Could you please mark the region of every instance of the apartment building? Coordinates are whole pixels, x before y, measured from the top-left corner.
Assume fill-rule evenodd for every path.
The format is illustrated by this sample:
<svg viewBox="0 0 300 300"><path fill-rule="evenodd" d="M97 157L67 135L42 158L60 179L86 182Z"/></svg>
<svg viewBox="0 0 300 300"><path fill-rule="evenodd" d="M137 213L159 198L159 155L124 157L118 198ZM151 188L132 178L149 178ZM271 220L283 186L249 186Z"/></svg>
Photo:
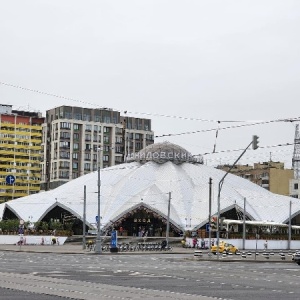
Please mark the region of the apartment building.
<svg viewBox="0 0 300 300"><path fill-rule="evenodd" d="M290 185L289 181L293 178L294 174L292 169L284 169L284 163L278 162L268 161L270 162L256 163L252 166L248 165L237 165L229 172L231 173L249 180L272 192L277 194L289 196L290 195L289 186ZM216 167L225 171L227 171L230 169L231 165L224 165Z"/></svg>
<svg viewBox="0 0 300 300"><path fill-rule="evenodd" d="M125 115L121 117L120 112L105 108L98 109L67 106L60 106L46 111L46 120L43 126L43 139L42 146L43 150L42 173L42 189L47 190L55 188L71 180L98 169L98 158L100 168L117 165L124 162L127 154L134 153L153 143L154 141L154 135L151 129L151 120L147 119L130 117Z"/></svg>
<svg viewBox="0 0 300 300"><path fill-rule="evenodd" d="M41 167L40 163L41 159L42 129L42 125L44 121L40 113L13 110L11 105L4 105L0 104L0 190L0 203L39 192L40 191L41 171Z"/></svg>
<svg viewBox="0 0 300 300"><path fill-rule="evenodd" d="M300 179L291 179L289 182L290 186L289 187L290 196L294 198L299 198L300 200Z"/></svg>

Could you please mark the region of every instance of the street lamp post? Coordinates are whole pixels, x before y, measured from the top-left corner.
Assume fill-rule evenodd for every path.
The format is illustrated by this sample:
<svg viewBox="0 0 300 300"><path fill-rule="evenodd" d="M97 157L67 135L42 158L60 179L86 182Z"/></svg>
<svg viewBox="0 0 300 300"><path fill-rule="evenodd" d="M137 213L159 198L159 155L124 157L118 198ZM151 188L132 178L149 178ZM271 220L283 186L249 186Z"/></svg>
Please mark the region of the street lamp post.
<svg viewBox="0 0 300 300"><path fill-rule="evenodd" d="M101 185L100 170L100 161L101 156L100 154L101 148L98 148L97 151L98 151L97 160L97 165L98 181L97 185L98 189L98 213L97 230L97 234L95 248L95 253L100 254L102 253L101 238L101 225L100 206L100 189Z"/></svg>
<svg viewBox="0 0 300 300"><path fill-rule="evenodd" d="M221 179L219 182L218 189L217 209L218 209L217 228L217 255L219 259L219 249L220 231L220 197L221 191L223 184L225 178L228 174L251 145L252 145L254 150L256 150L258 147L258 136L254 135L252 140L250 143L244 150L241 154L236 160L230 168Z"/></svg>

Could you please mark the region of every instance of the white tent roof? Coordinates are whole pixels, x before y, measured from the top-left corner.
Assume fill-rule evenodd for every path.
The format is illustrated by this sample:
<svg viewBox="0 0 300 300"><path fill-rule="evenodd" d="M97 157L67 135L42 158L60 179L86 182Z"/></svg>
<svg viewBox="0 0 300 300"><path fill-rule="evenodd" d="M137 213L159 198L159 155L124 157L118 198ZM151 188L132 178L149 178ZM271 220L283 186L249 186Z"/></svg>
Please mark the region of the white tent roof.
<svg viewBox="0 0 300 300"><path fill-rule="evenodd" d="M138 206L143 205L156 212L163 217L167 217L169 194L171 192L171 199L170 222L184 230L197 228L208 222L209 196L209 178L212 178L212 215L217 214L217 206L218 184L226 172L194 162L177 160L175 164L172 159L161 162L148 159L145 161L139 160L100 170L101 179L100 196L101 224L105 226L115 221ZM57 205L67 210L82 220L83 211L84 186L86 186L87 198L86 220L88 225L94 225L98 207L98 172L93 172L69 182L53 190L32 195L10 201L0 205L0 216L4 214L5 206L14 212L20 219L29 220L29 218L34 222L41 220L47 213ZM220 203L221 213L234 208L243 211L245 197L247 214L252 220L281 222L287 222L289 218L289 205L292 200L292 217L300 213L300 200L288 197L274 194L247 180L229 173L224 181L221 192Z"/></svg>

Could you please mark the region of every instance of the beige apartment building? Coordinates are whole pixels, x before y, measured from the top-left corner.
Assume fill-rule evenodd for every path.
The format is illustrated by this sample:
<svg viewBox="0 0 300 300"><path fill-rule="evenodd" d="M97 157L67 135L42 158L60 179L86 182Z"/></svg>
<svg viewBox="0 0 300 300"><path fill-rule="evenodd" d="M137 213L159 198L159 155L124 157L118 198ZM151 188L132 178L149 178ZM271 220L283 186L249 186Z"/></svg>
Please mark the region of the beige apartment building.
<svg viewBox="0 0 300 300"><path fill-rule="evenodd" d="M279 162L275 162L269 161L270 162L256 163L252 166L248 165L237 165L229 172L231 173L249 180L254 183L255 183L272 192L277 194L289 196L290 194L290 185L289 180L294 178L294 171L291 169L284 169L284 163ZM227 171L230 169L231 165L224 165L216 167L225 171Z"/></svg>
<svg viewBox="0 0 300 300"><path fill-rule="evenodd" d="M147 146L154 143L154 134L151 128L151 120L149 119L121 116L120 112L105 108L96 109L68 106L60 106L46 111L46 118L43 128L43 141L42 146L43 150L42 173L42 189L47 190L55 188L71 180L98 169L98 158L100 168L117 165L122 163L126 160L126 156L131 154L137 152Z"/></svg>

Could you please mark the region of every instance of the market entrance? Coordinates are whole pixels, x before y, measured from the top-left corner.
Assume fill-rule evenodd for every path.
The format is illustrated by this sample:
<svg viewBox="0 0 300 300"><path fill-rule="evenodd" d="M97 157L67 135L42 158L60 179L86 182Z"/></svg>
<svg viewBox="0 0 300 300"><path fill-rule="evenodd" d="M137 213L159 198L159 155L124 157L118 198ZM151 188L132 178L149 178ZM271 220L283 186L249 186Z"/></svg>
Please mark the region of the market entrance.
<svg viewBox="0 0 300 300"><path fill-rule="evenodd" d="M153 237L164 237L166 234L166 228L167 220L156 213L145 207L140 207L123 216L118 220L114 224L115 229L119 231L119 236ZM170 223L170 236L179 236L179 230Z"/></svg>

